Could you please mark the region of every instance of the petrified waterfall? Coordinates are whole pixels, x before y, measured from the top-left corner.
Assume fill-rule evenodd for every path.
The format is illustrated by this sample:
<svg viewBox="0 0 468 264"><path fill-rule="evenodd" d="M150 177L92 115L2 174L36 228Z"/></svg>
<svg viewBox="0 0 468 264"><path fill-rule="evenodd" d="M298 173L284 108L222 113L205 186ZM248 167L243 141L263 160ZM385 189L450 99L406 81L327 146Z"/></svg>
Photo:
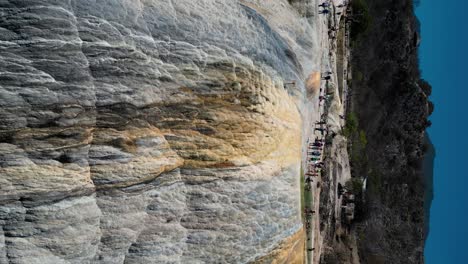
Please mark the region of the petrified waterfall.
<svg viewBox="0 0 468 264"><path fill-rule="evenodd" d="M264 258L301 259L303 251L299 182L303 136L307 131L311 100L320 68L319 18L302 13L303 8L316 8L315 1L298 1L292 5L287 1L245 0L5 0L0 2L0 224L0 263L241 263L260 261Z"/></svg>

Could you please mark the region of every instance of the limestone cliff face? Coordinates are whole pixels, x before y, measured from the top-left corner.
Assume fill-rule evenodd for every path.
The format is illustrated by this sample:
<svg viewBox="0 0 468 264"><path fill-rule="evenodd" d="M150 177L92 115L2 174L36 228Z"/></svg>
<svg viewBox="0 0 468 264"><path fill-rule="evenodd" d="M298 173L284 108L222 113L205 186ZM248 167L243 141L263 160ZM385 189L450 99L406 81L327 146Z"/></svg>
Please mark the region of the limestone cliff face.
<svg viewBox="0 0 468 264"><path fill-rule="evenodd" d="M0 263L243 263L260 260L285 243L295 246L302 238L299 195L300 153L311 102L307 98L311 95L319 66L318 19L299 12L302 7L316 8L315 1L285 1L245 0L98 0L6 0L0 2L0 227Z"/></svg>

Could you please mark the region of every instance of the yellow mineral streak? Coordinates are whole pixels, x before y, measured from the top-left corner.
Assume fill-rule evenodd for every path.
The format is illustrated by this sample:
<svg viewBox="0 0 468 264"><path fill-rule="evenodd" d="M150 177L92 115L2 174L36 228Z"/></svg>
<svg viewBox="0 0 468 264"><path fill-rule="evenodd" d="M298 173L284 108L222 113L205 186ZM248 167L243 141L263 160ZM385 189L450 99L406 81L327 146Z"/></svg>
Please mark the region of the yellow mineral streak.
<svg viewBox="0 0 468 264"><path fill-rule="evenodd" d="M308 96L317 95L319 91L321 79L321 75L320 72L312 72L308 77L306 81L306 87Z"/></svg>
<svg viewBox="0 0 468 264"><path fill-rule="evenodd" d="M250 263L255 264L303 264L304 254L305 236L304 229L302 229L281 243L281 244L267 255L259 259Z"/></svg>
<svg viewBox="0 0 468 264"><path fill-rule="evenodd" d="M190 94L196 96L197 109L200 109L200 114L192 116L191 120L173 116L168 117L159 122L163 124L161 129L172 148L185 160L184 166L188 168L219 167L226 167L230 165L250 165L266 161L275 162L279 167L283 167L300 162L300 152L301 118L295 103L281 84L275 84L263 76L256 76L252 74L249 79L239 79L229 80L229 76L226 76L227 84L223 91L215 95L197 93L191 90ZM187 92L187 88L182 87L181 92ZM180 102L181 106L191 102ZM171 110L178 107L171 105Z"/></svg>

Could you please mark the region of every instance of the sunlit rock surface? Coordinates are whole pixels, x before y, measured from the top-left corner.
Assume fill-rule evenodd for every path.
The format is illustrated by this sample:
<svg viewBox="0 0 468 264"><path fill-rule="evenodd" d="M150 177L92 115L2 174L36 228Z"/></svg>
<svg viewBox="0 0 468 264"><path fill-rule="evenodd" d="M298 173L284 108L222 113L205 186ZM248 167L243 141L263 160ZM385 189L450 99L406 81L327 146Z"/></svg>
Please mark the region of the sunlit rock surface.
<svg viewBox="0 0 468 264"><path fill-rule="evenodd" d="M302 262L298 245L303 241L299 196L299 176L303 135L307 131L312 95L319 70L318 18L302 11L306 9L313 13L316 7L315 1L289 1L181 0L102 0L98 1L72 0L0 0L0 243L0 263L244 263L278 256L279 262Z"/></svg>

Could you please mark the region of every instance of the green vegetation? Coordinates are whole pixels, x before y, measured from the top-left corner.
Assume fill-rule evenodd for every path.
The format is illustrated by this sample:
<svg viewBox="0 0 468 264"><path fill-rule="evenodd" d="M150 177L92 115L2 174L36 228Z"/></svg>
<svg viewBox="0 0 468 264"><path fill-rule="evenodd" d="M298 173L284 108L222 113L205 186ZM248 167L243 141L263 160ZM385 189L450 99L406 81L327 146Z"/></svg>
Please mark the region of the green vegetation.
<svg viewBox="0 0 468 264"><path fill-rule="evenodd" d="M301 181L300 184L301 191L300 189L301 201L301 212L305 212L304 211L306 205L310 206L312 199L312 195L310 191L305 191L305 180L304 171L301 165L300 178ZM301 213L302 217L304 217L304 214Z"/></svg>
<svg viewBox="0 0 468 264"><path fill-rule="evenodd" d="M367 184L367 191L369 194L369 196L374 197L379 196L380 192L381 192L382 180L381 175L375 170L370 170Z"/></svg>
<svg viewBox="0 0 468 264"><path fill-rule="evenodd" d="M368 143L365 131L359 128L359 121L357 115L352 112L346 118L346 123L342 133L348 140L348 152L350 156L350 161L353 177L349 181L345 183L345 188L356 196L356 219L357 219L364 214L363 198L362 191L364 178L369 172L369 164L366 149ZM376 186L374 186L375 191Z"/></svg>
<svg viewBox="0 0 468 264"><path fill-rule="evenodd" d="M367 155L365 150L367 145L367 140L365 132L362 130L359 131L356 136L352 137L351 158L351 162L356 165L363 169L367 168Z"/></svg>
<svg viewBox="0 0 468 264"><path fill-rule="evenodd" d="M359 222L367 216L369 212L370 201L376 201L380 199L382 190L382 177L380 173L372 167L367 154L368 148L368 140L367 135L361 124L357 113L351 112L346 117L346 121L341 133L344 136L348 139L348 150L352 176L350 180L346 182L344 188L355 195L355 216L354 221ZM354 75L355 78L363 79L363 74L360 72ZM363 194L363 183L367 177L366 192Z"/></svg>
<svg viewBox="0 0 468 264"><path fill-rule="evenodd" d="M345 126L343 130L343 135L348 138L350 138L355 134L358 129L358 119L355 113L353 112L349 114L348 114L346 118L346 121Z"/></svg>
<svg viewBox="0 0 468 264"><path fill-rule="evenodd" d="M350 161L353 168L355 172L359 172L359 174L366 173L367 169L368 161L367 154L366 156L367 139L365 131L359 129L359 122L356 114L352 112L346 118L346 123L343 129L342 133L349 141L349 145Z"/></svg>
<svg viewBox="0 0 468 264"><path fill-rule="evenodd" d="M352 5L353 15L354 20L352 21L351 28L351 35L350 35L352 42L357 41L360 35L364 34L369 28L372 22L372 18L369 12L369 8L366 0L351 0Z"/></svg>
<svg viewBox="0 0 468 264"><path fill-rule="evenodd" d="M301 205L301 213L302 217L304 217L304 213L303 215L302 212L304 212L305 206L305 184L304 171L302 166L301 165L300 172L300 187Z"/></svg>
<svg viewBox="0 0 468 264"><path fill-rule="evenodd" d="M308 192L305 192L305 204L310 206L312 202L312 193L310 191L306 191Z"/></svg>
<svg viewBox="0 0 468 264"><path fill-rule="evenodd" d="M361 71L357 71L357 69L354 73L355 77L354 79L358 82L362 82L364 80L364 76L362 72Z"/></svg>
<svg viewBox="0 0 468 264"><path fill-rule="evenodd" d="M362 192L363 184L363 179L361 178L350 178L345 184L345 188L357 196L358 195Z"/></svg>

